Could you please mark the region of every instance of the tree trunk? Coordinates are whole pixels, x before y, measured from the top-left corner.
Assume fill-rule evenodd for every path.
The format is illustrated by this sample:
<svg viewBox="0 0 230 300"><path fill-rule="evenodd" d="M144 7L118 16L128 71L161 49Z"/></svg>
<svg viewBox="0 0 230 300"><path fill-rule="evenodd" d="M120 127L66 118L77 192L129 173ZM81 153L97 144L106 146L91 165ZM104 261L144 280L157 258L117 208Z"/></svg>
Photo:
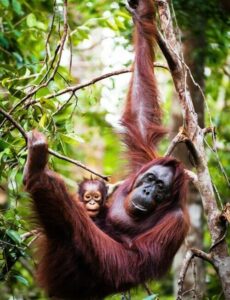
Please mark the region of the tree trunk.
<svg viewBox="0 0 230 300"><path fill-rule="evenodd" d="M185 244L176 255L173 266L175 271L174 278L174 290L176 295L178 286L177 284L182 263L188 248L194 247L199 249L203 249L203 223L202 214L203 216L201 198L198 190L194 187L193 183L189 185L188 202L191 224L190 231ZM185 33L183 46L184 48L184 58L196 81L203 90L204 88L204 57L203 53L197 51L197 49L204 49L204 37L201 31L198 37L189 32ZM205 292L205 275L204 262L199 259L194 259L194 264L190 264L184 283L184 291L192 291L184 294L184 299L190 299L195 293L195 299L202 299ZM191 78L188 83L195 110L198 116L198 123L202 129L204 126L204 102L201 94L197 87L192 83ZM172 114L172 129L173 133L177 133L180 126L182 126L183 121L179 106L176 98L174 96ZM187 169L191 169L192 165L189 159L189 154L187 148L184 144L179 144L176 148L173 154L181 161L184 163Z"/></svg>
<svg viewBox="0 0 230 300"><path fill-rule="evenodd" d="M157 4L161 30L163 34L158 31L158 43L168 63L172 76L175 87L182 110L183 118L183 130L178 135L178 140L185 135L187 140L187 144L193 155L195 162L197 177L195 183L199 191L202 201L204 213L207 219L207 223L211 238L212 245L215 245L208 254L204 253L199 256L213 264L218 274L222 286L225 299L230 299L230 259L226 241L223 237L223 226L220 221L220 212L217 205L211 179L207 163L204 145L204 138L205 132L198 124L198 119L194 107L189 87L186 83L189 76L189 71L184 62L182 53L176 37L174 31L171 13L167 1L159 1ZM183 272L180 278L180 288L176 298L181 300L184 296L183 279ZM197 23L195 17L192 23L202 27L202 23ZM190 53L190 58L191 56L194 53ZM221 242L217 242L221 239ZM186 269L184 268L186 275Z"/></svg>

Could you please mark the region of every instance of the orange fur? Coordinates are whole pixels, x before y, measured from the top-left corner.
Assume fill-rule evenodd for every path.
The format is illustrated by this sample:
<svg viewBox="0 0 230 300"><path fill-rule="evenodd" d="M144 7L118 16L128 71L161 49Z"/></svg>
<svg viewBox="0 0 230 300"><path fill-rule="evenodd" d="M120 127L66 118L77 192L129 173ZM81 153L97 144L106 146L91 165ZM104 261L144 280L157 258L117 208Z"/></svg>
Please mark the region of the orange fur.
<svg viewBox="0 0 230 300"><path fill-rule="evenodd" d="M163 135L165 131L161 124L161 112L159 104L157 88L153 68L155 25L153 20L154 10L153 2L149 0L140 0L134 13L135 31L135 56L134 69L122 122L125 130L123 138L127 146L127 153L130 163L130 173L128 177L112 196L112 204L99 226L90 219L85 210L68 192L62 179L45 167L48 155L46 139L39 133L35 132L28 139L29 152L25 169L25 179L26 189L32 197L36 214L44 233L42 244L39 248L41 258L38 270L38 280L50 296L71 300L98 300L112 293L124 291L145 281L163 276L168 269L176 252L182 243L188 230L189 220L185 204L185 199L187 187L187 180L181 164L173 158L157 158L156 144ZM173 186L170 196L157 206L153 213L138 220L129 215L129 199L137 178L154 165L169 166L173 171ZM37 166L38 156L41 162Z"/></svg>

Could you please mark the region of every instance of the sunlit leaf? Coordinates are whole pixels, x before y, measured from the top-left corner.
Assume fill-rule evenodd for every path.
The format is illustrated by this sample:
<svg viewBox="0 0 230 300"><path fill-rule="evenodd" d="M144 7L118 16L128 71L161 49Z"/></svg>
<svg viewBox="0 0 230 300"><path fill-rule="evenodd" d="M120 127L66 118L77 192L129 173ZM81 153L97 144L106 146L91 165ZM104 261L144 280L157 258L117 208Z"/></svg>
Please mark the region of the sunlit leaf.
<svg viewBox="0 0 230 300"><path fill-rule="evenodd" d="M61 137L63 141L64 142L71 145L75 145L79 143L83 143L84 141L83 139L76 135L74 138L68 135L60 134Z"/></svg>
<svg viewBox="0 0 230 300"><path fill-rule="evenodd" d="M26 20L28 27L35 27L37 23L36 16L32 13L28 15L26 19Z"/></svg>
<svg viewBox="0 0 230 300"><path fill-rule="evenodd" d="M111 21L113 20L106 20L105 22L107 23L108 27L115 31L119 30L118 29L118 27L114 21L115 20Z"/></svg>
<svg viewBox="0 0 230 300"><path fill-rule="evenodd" d="M41 99L39 100L42 106L49 109L54 110L56 110L56 106L54 100L52 99L46 99L42 97L43 98L39 98Z"/></svg>
<svg viewBox="0 0 230 300"><path fill-rule="evenodd" d="M39 126L43 128L44 128L47 123L47 114L43 114L39 122Z"/></svg>

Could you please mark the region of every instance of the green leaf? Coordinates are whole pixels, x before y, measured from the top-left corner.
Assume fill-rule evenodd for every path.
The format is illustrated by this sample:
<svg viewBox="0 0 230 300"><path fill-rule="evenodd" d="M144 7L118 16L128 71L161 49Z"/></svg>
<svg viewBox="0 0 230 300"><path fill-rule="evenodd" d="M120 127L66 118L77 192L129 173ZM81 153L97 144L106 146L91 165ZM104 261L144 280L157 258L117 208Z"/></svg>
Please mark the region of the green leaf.
<svg viewBox="0 0 230 300"><path fill-rule="evenodd" d="M26 95L25 94L23 91L15 89L16 88L10 87L8 89L11 95L18 98L22 98Z"/></svg>
<svg viewBox="0 0 230 300"><path fill-rule="evenodd" d="M48 29L47 28L46 24L45 24L41 22L37 21L36 23L36 27L39 29L44 30L44 31Z"/></svg>
<svg viewBox="0 0 230 300"><path fill-rule="evenodd" d="M14 275L13 277L19 282L26 286L29 286L29 282L27 281L28 280L23 277L19 275Z"/></svg>
<svg viewBox="0 0 230 300"><path fill-rule="evenodd" d="M8 87L8 83L9 79L8 77L6 78L4 78L1 82L2 86L6 88Z"/></svg>
<svg viewBox="0 0 230 300"><path fill-rule="evenodd" d="M35 27L37 24L36 16L32 13L31 13L27 16L26 20L26 24L27 22L28 27Z"/></svg>
<svg viewBox="0 0 230 300"><path fill-rule="evenodd" d="M75 145L79 143L83 143L84 141L83 139L77 136L74 137L74 138L68 135L60 134L62 141L66 143L71 145Z"/></svg>
<svg viewBox="0 0 230 300"><path fill-rule="evenodd" d="M127 13L122 11L118 11L117 14L117 15L122 17L127 20L130 20L131 18L130 14Z"/></svg>
<svg viewBox="0 0 230 300"><path fill-rule="evenodd" d="M7 48L5 49L9 48L9 44L8 40L4 37L2 33L0 31L0 45L5 48Z"/></svg>
<svg viewBox="0 0 230 300"><path fill-rule="evenodd" d="M8 6L9 8L9 0L1 0L0 2L3 6L7 8Z"/></svg>
<svg viewBox="0 0 230 300"><path fill-rule="evenodd" d="M88 39L89 37L90 30L89 29L87 26L80 26L78 27L77 28L77 34L83 39Z"/></svg>
<svg viewBox="0 0 230 300"><path fill-rule="evenodd" d="M44 128L47 123L47 115L45 114L43 114L39 122L39 126L42 128Z"/></svg>
<svg viewBox="0 0 230 300"><path fill-rule="evenodd" d="M114 22L114 20L106 20L106 23L108 27L115 31L118 31L118 27Z"/></svg>
<svg viewBox="0 0 230 300"><path fill-rule="evenodd" d="M0 68L4 69L8 69L6 70L9 71L14 72L15 70L15 68L9 65L2 63L0 63Z"/></svg>
<svg viewBox="0 0 230 300"><path fill-rule="evenodd" d="M90 32L90 31L89 27L82 25L83 26L79 26L78 25L77 30L82 31L83 31L89 34Z"/></svg>
<svg viewBox="0 0 230 300"><path fill-rule="evenodd" d="M52 110L56 110L56 107L54 102L51 98L51 101L50 99L46 99L42 97L43 98L39 98L41 99L39 100L42 106L42 107Z"/></svg>
<svg viewBox="0 0 230 300"><path fill-rule="evenodd" d="M21 244L22 241L20 236L19 233L13 230L9 229L8 230L7 228L6 233L15 243L20 244Z"/></svg>
<svg viewBox="0 0 230 300"><path fill-rule="evenodd" d="M123 24L125 23L120 20L118 19L120 18L114 18L114 20L119 29L124 29L122 30L126 29L125 25Z"/></svg>
<svg viewBox="0 0 230 300"><path fill-rule="evenodd" d="M16 59L18 63L22 63L23 59L21 55L17 52L14 52L12 53L13 55Z"/></svg>
<svg viewBox="0 0 230 300"><path fill-rule="evenodd" d="M1 151L7 148L7 147L11 147L9 146L11 145L2 139L0 139L0 149Z"/></svg>
<svg viewBox="0 0 230 300"><path fill-rule="evenodd" d="M12 5L13 9L16 14L21 15L23 14L22 8L20 2L17 0L12 0Z"/></svg>

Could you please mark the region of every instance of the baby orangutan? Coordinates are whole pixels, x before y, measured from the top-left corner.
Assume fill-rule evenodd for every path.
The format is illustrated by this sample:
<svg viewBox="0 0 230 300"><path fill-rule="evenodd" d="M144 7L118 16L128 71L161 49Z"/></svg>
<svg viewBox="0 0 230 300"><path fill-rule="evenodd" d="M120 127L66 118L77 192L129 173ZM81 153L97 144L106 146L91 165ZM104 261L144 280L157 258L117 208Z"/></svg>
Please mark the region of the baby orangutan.
<svg viewBox="0 0 230 300"><path fill-rule="evenodd" d="M85 179L79 184L79 188L78 192L80 201L83 205L87 211L88 215L93 219L97 218L102 215L100 213L104 213L106 209L105 204L107 197L107 189L106 184L102 181L98 179Z"/></svg>

